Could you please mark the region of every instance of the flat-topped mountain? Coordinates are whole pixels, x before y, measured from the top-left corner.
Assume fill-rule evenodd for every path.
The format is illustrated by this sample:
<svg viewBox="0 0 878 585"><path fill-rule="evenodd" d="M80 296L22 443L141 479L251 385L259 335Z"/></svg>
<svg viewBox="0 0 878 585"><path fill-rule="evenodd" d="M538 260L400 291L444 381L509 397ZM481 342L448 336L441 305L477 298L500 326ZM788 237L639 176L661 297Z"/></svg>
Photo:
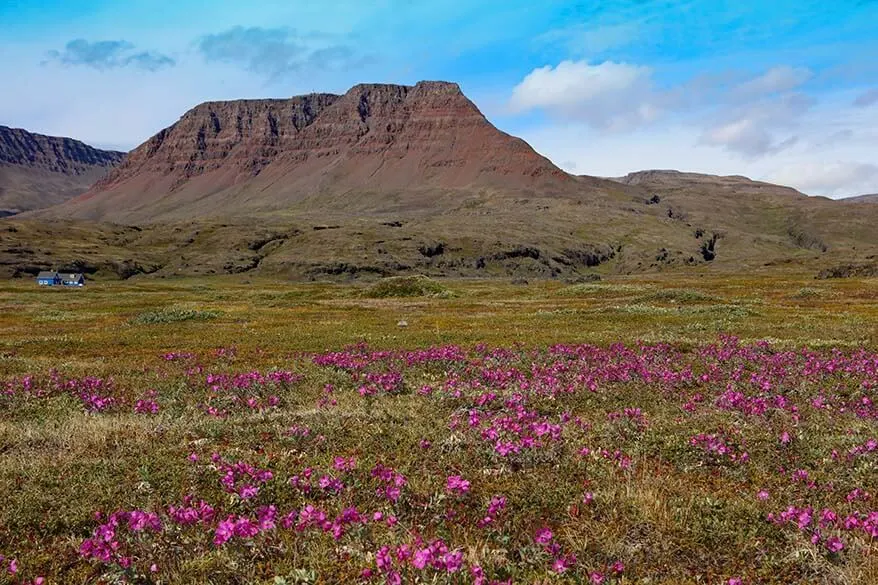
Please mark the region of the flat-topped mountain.
<svg viewBox="0 0 878 585"><path fill-rule="evenodd" d="M124 163L87 193L54 212L65 216L121 222L145 222L258 213L294 207L349 210L432 205L451 192L483 188L541 192L562 191L581 185L524 142L495 128L454 83L425 81L412 86L377 84L356 85L343 95L311 94L285 99L245 100L203 103L184 114L177 123L159 132L129 154Z"/></svg>
<svg viewBox="0 0 878 585"><path fill-rule="evenodd" d="M18 212L42 208L61 203L85 191L98 179L123 159L124 153L97 149L72 138L54 137L32 133L25 130L0 126L0 216L11 215Z"/></svg>
<svg viewBox="0 0 878 585"><path fill-rule="evenodd" d="M673 190L682 191L709 190L713 193L734 193L741 196L750 195L801 198L808 196L792 188L775 184L753 180L747 177L739 175L723 176L672 170L643 170L630 173L623 177L613 178L618 182L629 185L636 185L650 189Z"/></svg>

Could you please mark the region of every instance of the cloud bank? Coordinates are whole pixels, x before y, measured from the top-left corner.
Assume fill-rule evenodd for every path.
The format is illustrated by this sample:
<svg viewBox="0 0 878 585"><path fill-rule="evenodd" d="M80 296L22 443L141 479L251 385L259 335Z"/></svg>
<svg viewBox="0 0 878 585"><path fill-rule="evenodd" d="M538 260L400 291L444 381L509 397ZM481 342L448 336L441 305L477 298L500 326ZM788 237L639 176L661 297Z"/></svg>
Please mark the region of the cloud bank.
<svg viewBox="0 0 878 585"><path fill-rule="evenodd" d="M105 70L129 67L152 72L165 68L172 67L176 64L175 60L168 56L154 51L136 51L136 46L126 40L114 40L90 42L81 38L68 41L63 51L53 50L49 52L47 62L53 62L68 66L81 66L90 67L101 71Z"/></svg>
<svg viewBox="0 0 878 585"><path fill-rule="evenodd" d="M271 80L275 80L288 74L311 70L334 70L350 68L364 61L364 57L358 57L350 46L333 41L331 37L319 33L301 34L292 29L237 26L222 32L203 36L197 43L197 50L208 63L216 62L234 65Z"/></svg>

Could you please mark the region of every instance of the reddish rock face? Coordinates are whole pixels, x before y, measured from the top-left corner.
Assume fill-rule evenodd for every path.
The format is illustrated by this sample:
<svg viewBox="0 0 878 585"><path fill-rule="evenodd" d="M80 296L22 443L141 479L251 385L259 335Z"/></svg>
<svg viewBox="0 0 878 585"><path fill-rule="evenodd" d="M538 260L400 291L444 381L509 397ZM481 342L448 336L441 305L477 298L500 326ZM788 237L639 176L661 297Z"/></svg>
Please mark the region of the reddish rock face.
<svg viewBox="0 0 878 585"><path fill-rule="evenodd" d="M131 152L123 165L95 186L95 190L108 190L146 173L172 177L174 188L181 186L190 178L221 169L233 172L233 182L252 177L284 151L293 148L300 130L310 125L321 111L338 99L334 94L313 94L289 99L243 100L224 102L208 102L191 109L174 125L161 131Z"/></svg>
<svg viewBox="0 0 878 585"><path fill-rule="evenodd" d="M456 189L473 186L526 189L539 185L566 186L576 181L530 148L527 144L496 129L454 83L421 82L414 86L371 84L357 85L343 95L313 94L285 99L208 102L189 111L174 125L162 131L130 153L125 162L87 194L79 198L69 210L75 215L103 219L117 215L114 208L140 207L148 218L150 201L162 200L165 207L172 206L182 218L189 202L216 195L230 214L246 199L248 207L281 208L285 202L314 194L427 188ZM94 200L78 210L75 205ZM228 189L234 189L235 197L229 196Z"/></svg>

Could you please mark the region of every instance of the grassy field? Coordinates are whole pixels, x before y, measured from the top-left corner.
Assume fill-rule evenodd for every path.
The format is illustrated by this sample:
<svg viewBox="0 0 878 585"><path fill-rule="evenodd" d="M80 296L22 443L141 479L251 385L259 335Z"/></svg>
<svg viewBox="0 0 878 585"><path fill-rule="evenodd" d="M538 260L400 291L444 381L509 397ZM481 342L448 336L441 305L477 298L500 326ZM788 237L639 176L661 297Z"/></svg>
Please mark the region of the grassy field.
<svg viewBox="0 0 878 585"><path fill-rule="evenodd" d="M825 280L792 273L781 275L663 275L568 285L560 282L441 281L412 292L404 286L288 283L231 277L93 283L82 290L38 290L31 281L6 281L0 290L0 583L97 583L878 583L878 445L876 438L878 367L878 280Z"/></svg>

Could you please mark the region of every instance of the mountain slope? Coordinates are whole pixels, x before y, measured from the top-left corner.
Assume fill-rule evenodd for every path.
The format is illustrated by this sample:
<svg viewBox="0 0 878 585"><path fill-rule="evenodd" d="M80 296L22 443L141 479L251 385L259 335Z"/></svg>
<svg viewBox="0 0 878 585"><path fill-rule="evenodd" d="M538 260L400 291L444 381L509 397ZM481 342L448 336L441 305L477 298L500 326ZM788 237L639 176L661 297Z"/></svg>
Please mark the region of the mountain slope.
<svg viewBox="0 0 878 585"><path fill-rule="evenodd" d="M124 153L100 150L73 139L40 135L23 130L0 126L0 216L56 205L84 192L124 157Z"/></svg>
<svg viewBox="0 0 878 585"><path fill-rule="evenodd" d="M864 195L856 196L846 198L839 200L848 203L861 203L865 202L870 203L878 203L878 194L868 194Z"/></svg>
<svg viewBox="0 0 878 585"><path fill-rule="evenodd" d="M283 100L246 100L206 103L191 109L174 125L162 131L132 152L124 163L85 195L54 211L54 215L120 222L163 221L222 215L231 216L295 208L345 211L394 208L436 207L447 194L481 188L523 191L558 192L582 187L573 179L523 142L494 128L455 83L421 82L414 86L368 84L355 86L344 95L314 94Z"/></svg>
<svg viewBox="0 0 878 585"><path fill-rule="evenodd" d="M757 244L773 243L777 245L822 254L829 251L842 254L873 249L878 245L878 234L873 227L878 218L878 208L862 201L848 204L822 197L810 197L792 188L753 180L742 176L719 176L663 170L650 170L631 173L615 180L645 189L653 207L666 209L668 217L705 230L714 231L727 240L734 238L743 243L749 239L755 253L776 255L779 250L757 251ZM739 254L747 254L743 246ZM740 234L748 234L742 240Z"/></svg>

